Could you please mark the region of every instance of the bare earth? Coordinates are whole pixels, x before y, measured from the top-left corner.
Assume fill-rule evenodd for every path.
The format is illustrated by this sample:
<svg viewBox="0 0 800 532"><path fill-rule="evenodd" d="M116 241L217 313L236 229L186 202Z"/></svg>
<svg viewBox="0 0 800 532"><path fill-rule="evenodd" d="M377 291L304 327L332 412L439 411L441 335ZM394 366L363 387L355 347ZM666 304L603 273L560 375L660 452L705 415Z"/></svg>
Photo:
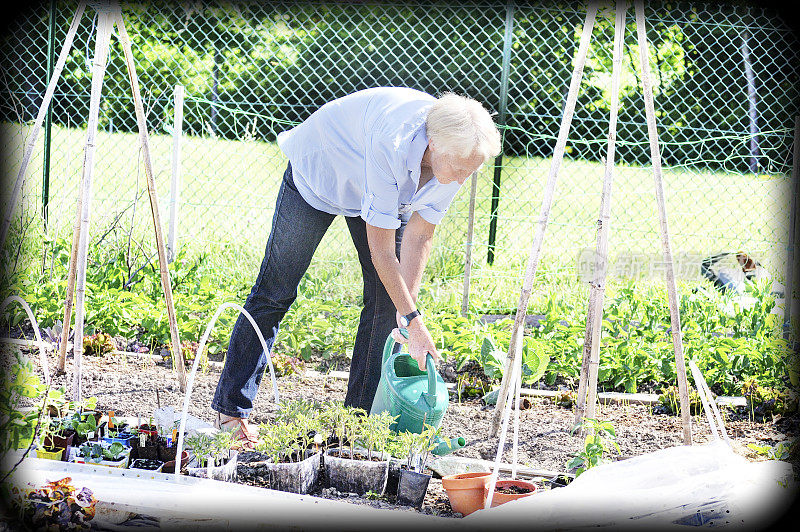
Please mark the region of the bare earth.
<svg viewBox="0 0 800 532"><path fill-rule="evenodd" d="M109 355L104 358L83 356L83 384L84 397L97 397L99 410L113 409L118 416L149 416L155 407L171 405L179 412L183 403L176 374L164 364L141 358ZM533 469L566 472L565 464L583 443L578 437L570 435L574 411L557 405L549 399L534 398L532 408L520 412L519 441L519 463ZM684 443L680 417L654 413L649 405L600 405L597 417L614 425L623 457L629 457ZM495 407L484 405L480 399L459 402L453 397L442 423L442 435L448 437L463 436L468 443L453 455L494 461L499 439L488 437ZM797 417L778 418L769 422L751 422L746 416L728 413L726 428L738 451L752 460L763 459L746 447L749 443L774 445L778 442L797 438L799 431ZM302 376L292 375L277 379L280 399L344 400L347 381L317 372L307 372ZM219 376L219 369L211 367L205 372L197 371L188 413L211 423L215 415L210 406ZM458 517L451 510L440 480L433 477L421 512L448 517ZM268 373L262 384L251 419L255 422L269 422L276 410ZM350 502L394 509L401 509L387 500L371 500L323 491L315 494L329 498L345 498ZM693 442L702 443L712 439L705 417L693 416ZM503 462L512 463L511 449L512 435L510 429L503 455ZM71 378L70 374L55 378L54 384L70 388Z"/></svg>

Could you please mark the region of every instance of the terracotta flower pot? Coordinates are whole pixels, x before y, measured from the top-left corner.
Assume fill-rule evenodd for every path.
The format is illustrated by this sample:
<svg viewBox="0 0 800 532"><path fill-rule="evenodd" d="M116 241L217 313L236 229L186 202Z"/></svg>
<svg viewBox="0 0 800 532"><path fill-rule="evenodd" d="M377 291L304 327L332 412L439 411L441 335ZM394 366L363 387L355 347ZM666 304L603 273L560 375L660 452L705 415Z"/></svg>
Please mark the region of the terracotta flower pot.
<svg viewBox="0 0 800 532"><path fill-rule="evenodd" d="M474 472L472 473L465 473L446 476L442 478L442 486L446 491L453 511L460 513L465 516L483 508L486 489L491 476L491 472Z"/></svg>
<svg viewBox="0 0 800 532"><path fill-rule="evenodd" d="M491 507L495 507L506 503L507 502L532 495L537 491L537 487L535 483L522 480L515 479L513 480L499 480L496 482L494 494L493 494ZM485 493L488 498L488 485L487 484Z"/></svg>

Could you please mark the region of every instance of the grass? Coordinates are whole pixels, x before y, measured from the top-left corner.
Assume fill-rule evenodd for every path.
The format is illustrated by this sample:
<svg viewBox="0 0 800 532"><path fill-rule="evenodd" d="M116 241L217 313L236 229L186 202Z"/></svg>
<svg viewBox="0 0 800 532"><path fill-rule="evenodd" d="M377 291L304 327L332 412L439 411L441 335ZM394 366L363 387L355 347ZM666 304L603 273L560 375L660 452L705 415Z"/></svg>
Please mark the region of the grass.
<svg viewBox="0 0 800 532"><path fill-rule="evenodd" d="M234 277L246 284L255 278L270 228L274 202L286 161L274 143L185 137L182 142L179 243L193 253L211 250L206 266L222 277ZM664 172L671 241L680 280L695 280L699 272L698 258L718 251L746 249L782 278L787 234L789 179L785 176L758 176L668 167ZM481 170L477 190L471 297L484 308L516 308L520 281L528 257L551 160L540 158L505 157L503 167L494 265L487 265L493 166ZM604 167L599 163L566 159L561 166L558 186L545 237L533 299L555 291L579 302L588 293L584 283L577 282L576 263L581 250L594 250ZM115 222L119 229L108 234L104 243L120 245L131 232L149 254L155 247L144 173L136 134L99 132L93 183L91 236L94 244ZM612 261L636 254L639 266L657 266L661 253L658 216L651 168L617 165L614 170L610 248ZM69 237L75 216L74 207L82 167L85 130L54 126L50 180L49 233ZM426 287L431 297L451 299L453 292L460 294L467 221L470 186L464 186L437 232L435 250L428 267ZM314 265L331 265L340 272L331 289L356 300L360 281L357 260L343 220L337 218L320 247ZM166 238L169 215L172 138L155 128L149 136L160 212ZM7 202L22 154L27 129L16 124L3 124L1 132L5 141L3 203ZM27 174L24 203L29 214L41 209L42 135ZM662 274L645 269L639 272L643 281L660 282Z"/></svg>

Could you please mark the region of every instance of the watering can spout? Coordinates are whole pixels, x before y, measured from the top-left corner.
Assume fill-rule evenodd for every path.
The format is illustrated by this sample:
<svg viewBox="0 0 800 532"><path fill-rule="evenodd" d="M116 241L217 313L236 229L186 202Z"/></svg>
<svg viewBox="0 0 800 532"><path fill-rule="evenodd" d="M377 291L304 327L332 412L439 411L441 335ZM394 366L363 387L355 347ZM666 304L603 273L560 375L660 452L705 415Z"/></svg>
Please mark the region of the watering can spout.
<svg viewBox="0 0 800 532"><path fill-rule="evenodd" d="M458 437L447 440L437 437L437 442L435 447L431 451L433 455L440 456L446 455L454 451L463 448L466 444L464 437Z"/></svg>

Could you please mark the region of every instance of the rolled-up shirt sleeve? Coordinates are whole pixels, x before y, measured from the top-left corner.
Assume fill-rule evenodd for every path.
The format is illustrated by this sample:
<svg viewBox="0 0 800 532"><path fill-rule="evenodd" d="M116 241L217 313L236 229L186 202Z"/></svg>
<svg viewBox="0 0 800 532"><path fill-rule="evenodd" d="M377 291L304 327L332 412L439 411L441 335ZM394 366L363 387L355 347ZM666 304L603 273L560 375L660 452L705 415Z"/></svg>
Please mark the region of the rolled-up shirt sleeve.
<svg viewBox="0 0 800 532"><path fill-rule="evenodd" d="M362 199L361 210L361 217L369 224L373 226L388 229L396 229L400 227L401 223L399 216L399 193L397 180L392 174L391 151L378 140L376 134L367 144L365 156L365 191Z"/></svg>
<svg viewBox="0 0 800 532"><path fill-rule="evenodd" d="M441 222L454 198L460 189L460 185L456 183L452 183L447 185L439 185L447 190L437 201L422 208L417 210L418 214L425 220L433 225L437 225Z"/></svg>

